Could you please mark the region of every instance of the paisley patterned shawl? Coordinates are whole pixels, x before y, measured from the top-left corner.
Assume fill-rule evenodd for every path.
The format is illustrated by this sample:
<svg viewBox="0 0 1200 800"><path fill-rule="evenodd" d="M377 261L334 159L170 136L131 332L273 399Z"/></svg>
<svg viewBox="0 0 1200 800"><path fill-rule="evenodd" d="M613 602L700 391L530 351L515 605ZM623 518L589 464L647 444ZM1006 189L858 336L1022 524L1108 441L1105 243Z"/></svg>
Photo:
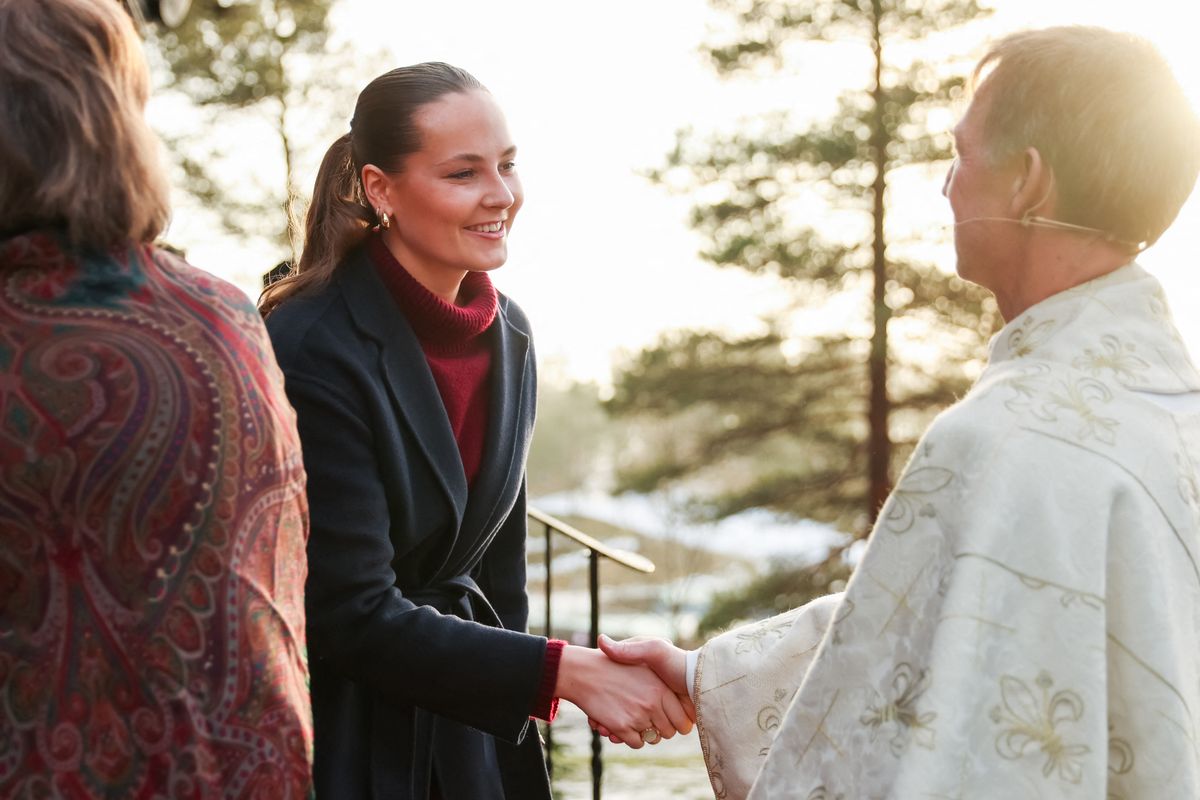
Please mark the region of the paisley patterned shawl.
<svg viewBox="0 0 1200 800"><path fill-rule="evenodd" d="M1131 265L1046 300L1014 319L993 341L988 367L964 401L939 417L924 436L886 504L844 597L827 599L710 641L700 653L696 691L702 742L717 798L818 800L892 798L1038 798L1108 800L1200 797L1200 412L1169 412L1161 398L1200 391L1200 378L1170 318L1159 282Z"/></svg>
<svg viewBox="0 0 1200 800"><path fill-rule="evenodd" d="M303 594L307 524L304 478L294 420L258 313L239 291L163 252L136 245L106 253L72 254L55 232L34 232L0 244L0 797L127 798L303 798L309 793L312 737L304 646Z"/></svg>

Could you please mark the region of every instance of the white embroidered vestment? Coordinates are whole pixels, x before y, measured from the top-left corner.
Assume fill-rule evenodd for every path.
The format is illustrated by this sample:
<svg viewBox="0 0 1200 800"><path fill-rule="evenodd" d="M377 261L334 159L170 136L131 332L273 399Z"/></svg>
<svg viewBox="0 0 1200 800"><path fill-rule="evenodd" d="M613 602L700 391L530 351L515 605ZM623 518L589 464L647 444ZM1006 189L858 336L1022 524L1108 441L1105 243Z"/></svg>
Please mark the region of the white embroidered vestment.
<svg viewBox="0 0 1200 800"><path fill-rule="evenodd" d="M1161 286L1135 264L1045 300L1014 319L993 341L987 369L965 398L934 421L896 484L846 592L711 640L700 653L695 687L702 745L717 798L826 800L1035 798L1117 800L1200 797L1200 412L1171 409L1170 397L1200 392L1200 378L1169 318Z"/></svg>

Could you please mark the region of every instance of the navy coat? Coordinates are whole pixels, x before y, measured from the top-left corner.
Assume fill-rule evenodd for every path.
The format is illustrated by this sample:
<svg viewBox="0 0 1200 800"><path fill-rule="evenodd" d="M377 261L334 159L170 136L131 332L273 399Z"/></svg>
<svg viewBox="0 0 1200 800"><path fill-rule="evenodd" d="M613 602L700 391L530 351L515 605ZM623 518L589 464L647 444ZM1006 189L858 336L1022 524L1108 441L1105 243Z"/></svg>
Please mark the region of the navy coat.
<svg viewBox="0 0 1200 800"><path fill-rule="evenodd" d="M487 332L492 348L490 412L482 463L470 495L459 452L438 390L416 337L361 247L351 254L323 289L288 299L267 318L267 325L297 418L306 469L311 525L306 603L315 739L314 775L318 800L426 800L434 768L445 800L534 800L551 797L539 737L530 718L543 668L547 640L527 634L524 465L533 428L536 378L528 321L516 304L501 296L497 318Z"/></svg>

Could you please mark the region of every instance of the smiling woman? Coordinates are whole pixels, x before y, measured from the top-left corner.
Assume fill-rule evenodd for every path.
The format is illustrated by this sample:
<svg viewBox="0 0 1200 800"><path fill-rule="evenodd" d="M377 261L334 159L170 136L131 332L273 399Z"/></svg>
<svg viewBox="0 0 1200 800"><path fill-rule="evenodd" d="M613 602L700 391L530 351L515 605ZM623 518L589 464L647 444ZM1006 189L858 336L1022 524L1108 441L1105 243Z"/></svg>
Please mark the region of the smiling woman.
<svg viewBox="0 0 1200 800"><path fill-rule="evenodd" d="M350 132L334 143L320 168L297 272L264 291L262 306L297 418L304 455L312 525L306 593L315 731L314 777L319 797L467 800L550 797L543 756L529 716L552 719L558 696L575 702L635 747L651 729L666 737L691 725L682 702L647 669L614 664L598 652L525 633L528 605L525 587L525 467L535 407L535 371L528 320L514 302L496 292L487 273L505 264L508 232L523 200L509 128L494 98L467 72L437 61L394 70L372 81L359 96Z"/></svg>
<svg viewBox="0 0 1200 800"><path fill-rule="evenodd" d="M507 259L507 234L524 199L514 160L516 152L501 111L491 94L481 89L447 95L422 107L415 116L422 133L422 148L407 158L402 169L386 171L372 164L363 169L363 184L370 204L396 224L381 237L390 251L412 276L444 300L453 304L466 271L486 271L500 267Z"/></svg>

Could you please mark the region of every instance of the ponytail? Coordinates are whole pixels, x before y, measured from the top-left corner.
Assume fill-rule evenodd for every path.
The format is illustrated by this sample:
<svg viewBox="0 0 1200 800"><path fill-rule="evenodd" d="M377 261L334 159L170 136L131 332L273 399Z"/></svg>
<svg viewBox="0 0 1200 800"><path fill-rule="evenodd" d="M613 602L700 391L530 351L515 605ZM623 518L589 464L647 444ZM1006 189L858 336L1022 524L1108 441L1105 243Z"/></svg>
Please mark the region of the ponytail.
<svg viewBox="0 0 1200 800"><path fill-rule="evenodd" d="M318 287L328 282L337 266L351 249L363 241L377 221L374 212L365 202L353 154L351 134L347 133L337 139L329 149L320 165L307 217L303 250L298 262L286 276L274 282L264 289L259 300L259 312L265 317L287 299L308 289Z"/></svg>
<svg viewBox="0 0 1200 800"><path fill-rule="evenodd" d="M464 70L442 62L429 62L394 69L372 80L358 96L350 132L336 140L326 154L319 169L308 214L302 255L287 275L266 287L259 298L259 309L264 317L292 296L328 283L338 265L354 247L363 242L379 220L365 197L359 173L367 163L395 171L401 169L406 157L421 148L421 136L416 114L423 106L451 93L483 89L478 80Z"/></svg>

